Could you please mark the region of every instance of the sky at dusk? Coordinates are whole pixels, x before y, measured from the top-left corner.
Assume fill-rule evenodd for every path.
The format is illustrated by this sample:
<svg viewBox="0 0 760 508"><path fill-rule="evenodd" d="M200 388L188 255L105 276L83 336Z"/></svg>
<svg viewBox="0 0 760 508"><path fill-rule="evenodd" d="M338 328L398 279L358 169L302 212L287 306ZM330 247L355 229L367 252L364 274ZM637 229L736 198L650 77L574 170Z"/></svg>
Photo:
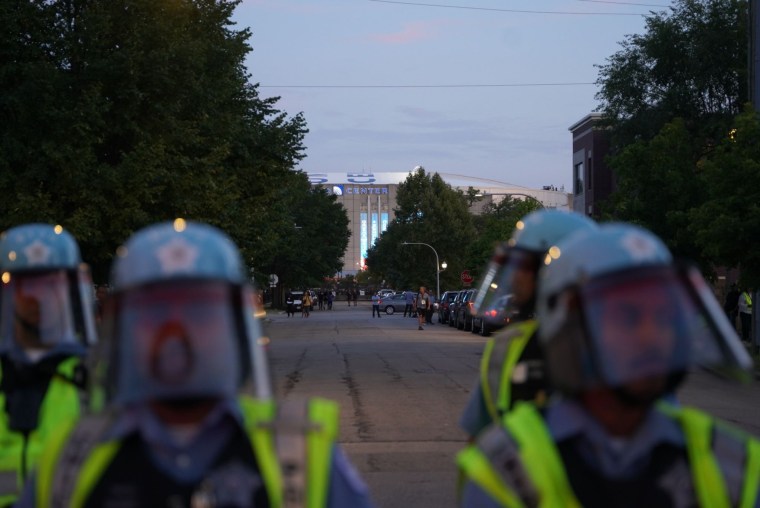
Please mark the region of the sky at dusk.
<svg viewBox="0 0 760 508"><path fill-rule="evenodd" d="M355 0L243 0L234 15L238 30L247 26L252 32L247 68L262 97L281 97L276 107L290 116L303 112L310 131L304 141L307 156L298 168L311 173L343 172L350 173L408 171L421 164L427 171L474 176L534 188L550 185L572 189L572 139L568 128L596 108L598 66L620 49L626 35L646 32L645 16L651 11L667 11L670 0L439 0L423 1Z"/></svg>

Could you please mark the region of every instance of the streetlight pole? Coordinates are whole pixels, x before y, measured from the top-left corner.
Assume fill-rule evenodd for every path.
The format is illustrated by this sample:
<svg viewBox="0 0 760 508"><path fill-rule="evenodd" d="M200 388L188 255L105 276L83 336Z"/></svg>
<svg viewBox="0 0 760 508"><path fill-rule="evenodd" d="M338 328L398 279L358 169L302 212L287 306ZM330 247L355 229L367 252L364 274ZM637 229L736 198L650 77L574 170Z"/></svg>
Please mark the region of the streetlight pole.
<svg viewBox="0 0 760 508"><path fill-rule="evenodd" d="M437 288L436 297L436 301L439 301L440 295L440 271L441 271L439 262L439 258L436 250L430 245L426 243L418 242L408 242L404 241L401 245L423 245L428 247L432 249L435 255L436 261L436 278Z"/></svg>

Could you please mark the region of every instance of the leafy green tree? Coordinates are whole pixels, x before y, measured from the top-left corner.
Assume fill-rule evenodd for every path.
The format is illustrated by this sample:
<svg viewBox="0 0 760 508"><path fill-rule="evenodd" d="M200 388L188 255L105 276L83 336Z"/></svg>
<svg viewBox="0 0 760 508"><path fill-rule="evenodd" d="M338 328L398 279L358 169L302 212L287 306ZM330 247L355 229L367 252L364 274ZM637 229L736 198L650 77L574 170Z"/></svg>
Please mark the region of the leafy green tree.
<svg viewBox="0 0 760 508"><path fill-rule="evenodd" d="M515 226L520 219L529 213L540 208L537 203L527 200L517 199L506 195L501 201L494 203L488 203L481 214L473 216L473 222L476 233L468 245L466 266L472 267L471 276L476 277L482 276L481 270L485 267L492 256L497 245L507 240L512 236Z"/></svg>
<svg viewBox="0 0 760 508"><path fill-rule="evenodd" d="M725 137L734 116L739 113L747 97L747 2L743 0L676 0L669 13L659 12L647 17L645 34L627 36L620 50L599 67L597 98L612 141L608 165L615 174L618 190L604 208L607 217L641 224L660 235L676 254L695 259L708 274L712 260L709 253L699 248L688 228L690 210L705 201L710 190L702 179L701 162L710 155L717 141Z"/></svg>
<svg viewBox="0 0 760 508"><path fill-rule="evenodd" d="M621 44L622 49L607 59L607 63L599 66L598 84L600 89L596 97L605 120L612 129L613 148L625 146L638 140L649 140L657 134L665 124L677 117L683 118L688 131L705 139L720 139L732 117L739 113L748 97L747 50L748 46L747 13L747 0L675 0L669 12L653 13L646 18L646 33L627 36Z"/></svg>
<svg viewBox="0 0 760 508"><path fill-rule="evenodd" d="M699 156L699 140L695 140L688 131L683 120L677 119L663 127L662 131L650 141L639 141L624 148L614 161L619 177L617 216L644 226L663 238L676 256L693 259L709 277L712 270L712 260L708 253L699 247L694 236L689 230L689 211L704 202L709 197L710 189L705 183L700 166L704 158Z"/></svg>
<svg viewBox="0 0 760 508"><path fill-rule="evenodd" d="M760 145L757 141L760 137L760 116L748 106L744 113L737 117L734 129L721 141L713 155L701 165L705 185L710 191L710 197L701 205L690 210L689 218L692 222L688 229L703 250L720 265L741 269L741 281L749 288L760 288L760 188L756 184L760 179Z"/></svg>
<svg viewBox="0 0 760 508"><path fill-rule="evenodd" d="M440 262L447 261L448 269L440 274L441 288L459 287L459 273L466 268L468 244L476 234L464 192L453 188L436 173L427 173L423 167L414 172L397 189L397 207L394 211L395 217L386 230L368 251L367 264L371 273L385 280L387 284L400 288L411 288L421 285L436 289L436 260L434 251L423 245L401 245L405 242L427 243L436 251Z"/></svg>
<svg viewBox="0 0 760 508"><path fill-rule="evenodd" d="M301 113L291 117L276 108L277 98L261 98L244 67L250 35L248 29L236 30L230 17L240 0L108 0L24 1L0 0L0 18L5 23L0 38L0 181L7 196L0 204L0 229L22 222L41 221L63 224L79 239L85 259L92 265L97 282L105 281L114 249L135 230L150 223L178 217L208 222L225 230L236 240L258 279L279 263L279 257L308 246L316 252L295 263L304 266L299 278L312 281L336 271L348 233L346 216L332 197L312 190L304 175L292 170L304 156L305 121ZM324 214L325 222L296 231L294 210ZM326 247L320 234L336 240Z"/></svg>

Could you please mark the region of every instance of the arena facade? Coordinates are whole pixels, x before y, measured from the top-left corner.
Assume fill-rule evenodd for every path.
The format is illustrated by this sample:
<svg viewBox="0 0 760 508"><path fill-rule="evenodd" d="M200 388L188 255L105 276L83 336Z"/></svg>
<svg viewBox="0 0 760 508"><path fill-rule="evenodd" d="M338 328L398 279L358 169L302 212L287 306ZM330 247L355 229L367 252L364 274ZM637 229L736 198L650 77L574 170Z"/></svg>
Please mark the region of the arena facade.
<svg viewBox="0 0 760 508"><path fill-rule="evenodd" d="M316 173L308 172L308 178L312 185L318 185L326 188L335 195L347 211L351 235L344 259L342 275L355 274L363 268L367 250L387 227L394 218L394 210L396 206L396 194L399 184L406 180L410 172ZM539 189L533 189L492 180L447 173L438 173L443 180L453 187L465 191L471 187L478 190L484 199L472 206L473 213L478 213L487 202L497 202L508 195L518 199L535 199L548 208L571 209L572 196L561 189L550 187Z"/></svg>

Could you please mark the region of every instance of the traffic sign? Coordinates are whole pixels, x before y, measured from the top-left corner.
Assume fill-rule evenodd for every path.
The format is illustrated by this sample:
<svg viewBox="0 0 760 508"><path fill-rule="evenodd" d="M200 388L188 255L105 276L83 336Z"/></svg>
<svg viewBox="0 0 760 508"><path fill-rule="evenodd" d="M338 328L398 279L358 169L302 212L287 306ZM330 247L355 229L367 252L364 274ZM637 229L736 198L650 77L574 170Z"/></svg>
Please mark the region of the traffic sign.
<svg viewBox="0 0 760 508"><path fill-rule="evenodd" d="M473 281L473 277L470 275L469 270L465 270L461 272L460 277L461 282L465 285L470 285Z"/></svg>
<svg viewBox="0 0 760 508"><path fill-rule="evenodd" d="M278 283L279 279L277 275L275 274L270 274L269 277L269 284L273 286L274 286Z"/></svg>

